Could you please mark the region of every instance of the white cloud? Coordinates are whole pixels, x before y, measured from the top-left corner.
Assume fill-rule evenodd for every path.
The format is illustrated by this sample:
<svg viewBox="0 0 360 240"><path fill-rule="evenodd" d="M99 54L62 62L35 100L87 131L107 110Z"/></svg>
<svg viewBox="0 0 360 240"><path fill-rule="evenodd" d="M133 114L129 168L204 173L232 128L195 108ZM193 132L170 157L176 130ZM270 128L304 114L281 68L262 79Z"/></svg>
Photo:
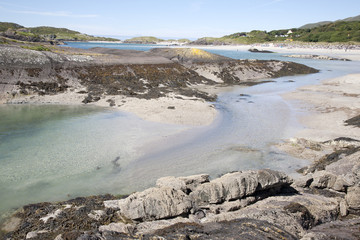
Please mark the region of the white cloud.
<svg viewBox="0 0 360 240"><path fill-rule="evenodd" d="M94 18L98 17L98 15L92 14L75 14L70 12L60 11L53 12L41 11L11 11L11 12L23 14L28 14L45 16L62 17L81 18Z"/></svg>

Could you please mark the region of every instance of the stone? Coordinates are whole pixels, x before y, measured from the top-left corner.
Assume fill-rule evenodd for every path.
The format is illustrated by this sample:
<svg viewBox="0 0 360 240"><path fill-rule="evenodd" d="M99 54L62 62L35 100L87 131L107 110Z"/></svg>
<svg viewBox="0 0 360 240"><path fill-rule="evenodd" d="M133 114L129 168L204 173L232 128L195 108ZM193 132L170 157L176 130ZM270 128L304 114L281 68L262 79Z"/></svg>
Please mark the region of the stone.
<svg viewBox="0 0 360 240"><path fill-rule="evenodd" d="M312 182L310 186L312 187L319 188L331 188L335 184L337 177L337 176L331 173L324 171L318 171L314 173L313 176L314 181Z"/></svg>
<svg viewBox="0 0 360 240"><path fill-rule="evenodd" d="M346 181L343 176L338 176L336 179L335 184L334 182L333 186L330 186L333 190L341 192L346 192L347 186L348 188L351 184Z"/></svg>
<svg viewBox="0 0 360 240"><path fill-rule="evenodd" d="M189 198L185 193L180 190L176 190L172 188L166 187L159 188L150 188L142 192L133 193L129 197L115 201L111 201L110 203L105 203L105 206L113 206L120 209L120 214L130 219L135 220L156 220L160 219L176 217L181 215L188 214L192 206L192 204Z"/></svg>
<svg viewBox="0 0 360 240"><path fill-rule="evenodd" d="M88 217L89 217L98 221L104 216L107 214L102 210L95 210L91 211L88 215Z"/></svg>
<svg viewBox="0 0 360 240"><path fill-rule="evenodd" d="M295 179L294 184L295 186L303 188L309 187L313 181L314 180L312 174L307 174L307 175L299 177L300 178Z"/></svg>
<svg viewBox="0 0 360 240"><path fill-rule="evenodd" d="M340 210L340 214L343 218L344 217L348 215L348 206L346 200L345 201L344 199L340 201L340 205L339 206Z"/></svg>
<svg viewBox="0 0 360 240"><path fill-rule="evenodd" d="M273 224L282 228L288 232L295 235L299 238L306 233L304 226L316 225L322 223L333 221L337 218L339 211L339 204L337 199L313 194L304 193L298 196L298 194L289 196L273 196L257 202L239 210L230 212L224 212L217 214L209 214L201 221L204 223L231 221L235 219L247 218L257 220L265 221L271 224ZM300 211L297 211L295 207L289 208L289 205L294 203L298 206Z"/></svg>
<svg viewBox="0 0 360 240"><path fill-rule="evenodd" d="M187 218L177 217L177 218L165 220L158 220L154 221L144 222L137 224L136 229L136 234L152 234L156 231L160 229L163 229L174 225L180 223L188 223L192 222L191 220Z"/></svg>
<svg viewBox="0 0 360 240"><path fill-rule="evenodd" d="M99 227L99 231L102 232L108 231L113 232L129 234L132 234L134 230L135 226L132 224L127 224L119 222L117 223L111 223L107 225L103 225Z"/></svg>
<svg viewBox="0 0 360 240"><path fill-rule="evenodd" d="M38 235L36 231L31 232L27 233L26 238L27 239L36 238Z"/></svg>
<svg viewBox="0 0 360 240"><path fill-rule="evenodd" d="M180 190L186 193L193 191L197 186L206 182L209 182L209 175L207 174L198 174L200 175L196 175L185 177L174 177L172 176L160 178L156 181L156 186L159 187L163 187L165 186L173 188L177 190Z"/></svg>
<svg viewBox="0 0 360 240"><path fill-rule="evenodd" d="M227 174L210 182L199 185L190 195L197 206L206 206L210 204L218 204L227 201L231 201L255 194L255 192L267 190L271 188L275 188L291 184L292 180L288 176L283 173L271 170L261 170L257 171L236 172Z"/></svg>
<svg viewBox="0 0 360 240"><path fill-rule="evenodd" d="M349 206L349 210L360 211L360 187L358 186L355 186L348 188L348 191L345 198L348 205Z"/></svg>

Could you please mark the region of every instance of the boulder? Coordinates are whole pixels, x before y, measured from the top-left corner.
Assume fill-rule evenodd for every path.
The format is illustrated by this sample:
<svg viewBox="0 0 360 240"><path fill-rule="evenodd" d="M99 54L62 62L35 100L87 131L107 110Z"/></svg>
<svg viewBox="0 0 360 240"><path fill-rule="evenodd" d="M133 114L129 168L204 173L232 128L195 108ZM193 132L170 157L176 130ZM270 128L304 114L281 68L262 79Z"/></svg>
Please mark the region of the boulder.
<svg viewBox="0 0 360 240"><path fill-rule="evenodd" d="M150 188L141 192L134 193L125 199L116 200L109 203L105 202L105 206L120 209L119 213L124 216L130 219L135 220L139 220L143 221L148 220L154 220L170 218L188 214L192 206L190 199L185 193L180 190L176 190L172 188L168 187L162 187L160 188Z"/></svg>
<svg viewBox="0 0 360 240"><path fill-rule="evenodd" d="M129 234L132 234L134 230L135 226L131 224L127 224L119 222L117 223L111 223L107 225L103 225L99 227L99 231L102 232L108 231L113 232Z"/></svg>
<svg viewBox="0 0 360 240"><path fill-rule="evenodd" d="M276 189L285 185L289 185L293 182L288 176L280 172L266 169L268 170L237 172L226 174L210 182L202 184L195 189L190 195L197 206L206 206L209 204L218 204L227 201L232 201L253 195L257 192L275 188Z"/></svg>
<svg viewBox="0 0 360 240"><path fill-rule="evenodd" d="M331 173L324 171L318 171L313 174L313 182L311 183L311 187L320 188L329 188L333 187L336 181L337 177L337 176Z"/></svg>
<svg viewBox="0 0 360 240"><path fill-rule="evenodd" d="M360 211L360 186L355 186L348 188L348 191L345 198L349 208L349 211Z"/></svg>

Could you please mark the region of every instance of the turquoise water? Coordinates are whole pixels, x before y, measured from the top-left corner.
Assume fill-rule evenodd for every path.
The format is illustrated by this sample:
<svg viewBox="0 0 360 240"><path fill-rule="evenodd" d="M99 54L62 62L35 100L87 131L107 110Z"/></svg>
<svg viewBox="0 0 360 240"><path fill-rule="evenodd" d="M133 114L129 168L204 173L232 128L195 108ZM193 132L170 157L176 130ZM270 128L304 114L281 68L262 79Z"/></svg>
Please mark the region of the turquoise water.
<svg viewBox="0 0 360 240"><path fill-rule="evenodd" d="M163 176L173 175L177 176L204 173L208 173L214 177L225 172L238 170L268 168L280 170L291 173L308 163L288 156L272 148L273 144L292 136L303 127L295 121L297 116L303 113L289 102L282 99L280 95L304 85L315 84L321 80L359 71L359 62L319 61L300 59L290 59L307 64L321 70L319 74L303 75L274 79L275 82L246 88L236 87L229 91L221 93L215 105L220 114L211 126L197 127L170 125L144 121L131 114L107 109L84 106L75 107L49 105L45 106L9 105L0 106L0 214L25 204L37 202L63 200L80 196L107 193L124 194L140 190L154 185L156 179ZM254 53L220 50L211 50L216 53L240 59ZM256 58L291 60L276 54L258 54ZM87 48L97 46L92 43L71 43L70 46ZM144 46L132 45L133 49L148 48L153 46ZM118 47L130 47L121 43ZM104 44L113 48L114 44Z"/></svg>

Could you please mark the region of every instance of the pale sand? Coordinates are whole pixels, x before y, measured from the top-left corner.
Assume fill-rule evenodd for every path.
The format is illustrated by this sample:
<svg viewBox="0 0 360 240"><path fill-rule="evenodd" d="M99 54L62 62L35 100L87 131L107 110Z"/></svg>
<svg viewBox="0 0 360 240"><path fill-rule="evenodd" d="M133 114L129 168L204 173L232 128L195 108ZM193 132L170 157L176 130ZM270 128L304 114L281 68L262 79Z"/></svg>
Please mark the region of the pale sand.
<svg viewBox="0 0 360 240"><path fill-rule="evenodd" d="M353 61L360 61L360 49L352 50L337 49L315 48L305 48L293 46L289 47L281 47L273 46L270 44L256 44L254 45L236 45L214 46L190 46L193 47L204 49L230 50L236 51L237 50L242 51L246 51L251 48L255 48L259 50L267 50L279 53L287 54L291 53L308 54L324 55L334 57L341 58L345 58L349 59Z"/></svg>
<svg viewBox="0 0 360 240"><path fill-rule="evenodd" d="M304 138L315 141L324 141L340 137L360 138L360 128L352 126L345 126L344 121L350 118L360 115L360 103L359 99L360 95L360 74L352 74L341 77L327 80L318 85L302 87L293 92L285 94L283 98L290 100L296 100L300 101L296 105L310 113L300 118L300 122L307 127L298 133L297 137Z"/></svg>
<svg viewBox="0 0 360 240"><path fill-rule="evenodd" d="M110 107L108 100L113 100L116 105L110 108L115 109L122 111L130 112L145 120L169 124L176 124L196 126L211 124L216 117L217 111L213 105L201 99L195 98L191 98L184 96L170 94L166 97L163 97L156 99L147 100L123 96L107 96L96 102L87 104L104 107ZM82 101L88 94L79 94L74 91L70 92L54 95L39 96L37 95L29 96L22 98L17 98L10 101L10 103L43 104L79 105L83 104Z"/></svg>

